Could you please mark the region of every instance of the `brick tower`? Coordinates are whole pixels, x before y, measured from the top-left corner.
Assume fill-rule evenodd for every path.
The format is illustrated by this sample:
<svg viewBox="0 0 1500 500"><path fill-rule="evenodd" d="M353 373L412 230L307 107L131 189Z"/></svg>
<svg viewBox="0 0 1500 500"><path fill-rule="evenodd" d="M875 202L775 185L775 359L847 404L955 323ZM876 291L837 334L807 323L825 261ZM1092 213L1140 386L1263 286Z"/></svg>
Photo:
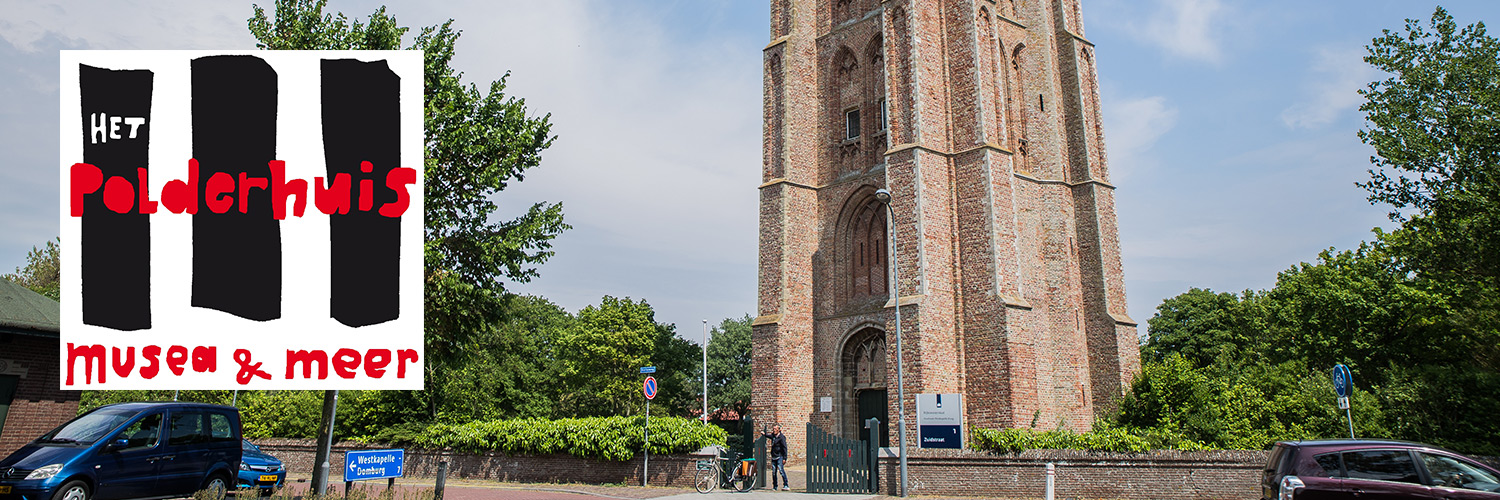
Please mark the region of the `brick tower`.
<svg viewBox="0 0 1500 500"><path fill-rule="evenodd" d="M871 415L894 423L897 409L894 307L901 307L908 436L915 436L916 393L963 393L967 426L1089 429L1094 418L1112 407L1139 368L1136 323L1127 316L1113 195L1106 164L1092 44L1084 37L1079 0L771 0L771 42L764 50L764 157L760 201L758 312L753 331L753 415L759 423L780 422L790 438L793 457L802 456L806 422L847 437L857 437L860 420ZM888 226L893 228L900 283L890 286ZM892 193L893 225L874 193L883 187ZM896 443L894 424L886 431L890 446Z"/></svg>

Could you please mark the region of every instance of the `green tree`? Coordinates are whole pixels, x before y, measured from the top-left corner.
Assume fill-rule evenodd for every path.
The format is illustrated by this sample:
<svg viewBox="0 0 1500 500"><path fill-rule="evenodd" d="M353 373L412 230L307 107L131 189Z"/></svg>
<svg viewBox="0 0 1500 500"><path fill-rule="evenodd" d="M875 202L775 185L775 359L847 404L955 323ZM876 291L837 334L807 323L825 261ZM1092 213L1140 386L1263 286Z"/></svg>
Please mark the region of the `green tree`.
<svg viewBox="0 0 1500 500"><path fill-rule="evenodd" d="M498 216L494 197L513 181L522 181L525 171L540 165L542 151L552 144L550 116L528 116L524 100L505 95L505 78L489 83L487 91L461 81L462 75L450 66L460 32L453 30L451 19L440 26L425 27L406 49L424 51L425 211L424 253L425 269L425 363L428 381L439 380L445 372L478 351L474 344L499 321L498 311L504 307L504 280L523 283L538 275L535 267L552 255L551 240L570 226L564 223L561 204L535 203L526 213L507 221ZM397 50L407 30L381 7L364 22L350 21L342 14L323 14L326 0L276 0L274 20L258 5L247 25L262 49L323 49ZM436 418L445 383L428 384L429 415Z"/></svg>
<svg viewBox="0 0 1500 500"><path fill-rule="evenodd" d="M1371 193L1368 200L1391 205L1390 219L1403 223L1403 231L1411 233L1398 241L1401 254L1417 271L1442 274L1452 279L1480 280L1492 287L1500 276L1500 78L1500 42L1488 35L1482 22L1460 29L1445 9L1438 7L1425 29L1417 20L1407 19L1404 32L1385 31L1369 45L1365 61L1392 76L1361 91L1367 102L1361 106L1369 125L1358 136L1375 149L1370 182L1359 184Z"/></svg>
<svg viewBox="0 0 1500 500"><path fill-rule="evenodd" d="M636 414L644 409L644 399L640 392L641 377L638 368L650 365L659 332L652 309L647 302L604 296L598 306L590 305L579 311L576 326L559 339L559 354L565 366L565 380L569 389L559 402L564 416L608 416Z"/></svg>
<svg viewBox="0 0 1500 500"><path fill-rule="evenodd" d="M1321 252L1315 264L1302 263L1279 274L1275 288L1266 296L1275 347L1265 352L1275 361L1306 360L1314 370L1331 370L1336 363L1347 363L1360 379L1372 380L1362 369L1379 370L1392 364L1405 365L1429 363L1446 364L1457 360L1466 341L1447 319L1451 311L1445 296L1432 290L1433 283L1406 276L1383 244L1363 243L1355 250L1337 252L1331 249Z"/></svg>
<svg viewBox="0 0 1500 500"><path fill-rule="evenodd" d="M1247 356L1253 356L1263 348L1263 316L1260 312L1258 297L1254 291L1245 291L1241 296L1230 293L1215 293L1211 290L1192 288L1188 292L1166 299L1158 306L1156 315L1148 321L1147 338L1141 349L1143 361L1165 361L1169 355L1176 354L1184 357L1194 366L1209 366L1218 363L1239 364Z"/></svg>
<svg viewBox="0 0 1500 500"><path fill-rule="evenodd" d="M728 410L744 416L748 411L751 401L751 317L746 315L738 319L725 319L712 329L708 346L709 404L711 414Z"/></svg>
<svg viewBox="0 0 1500 500"><path fill-rule="evenodd" d="M700 346L677 335L675 325L657 323L651 365L657 368L655 378L658 382L658 394L652 401L652 415L689 416L701 410L702 374L702 350Z"/></svg>
<svg viewBox="0 0 1500 500"><path fill-rule="evenodd" d="M54 300L60 300L59 277L60 268L58 238L45 243L43 247L35 247L28 253L25 266L16 268L14 273L2 275L0 277L13 282Z"/></svg>

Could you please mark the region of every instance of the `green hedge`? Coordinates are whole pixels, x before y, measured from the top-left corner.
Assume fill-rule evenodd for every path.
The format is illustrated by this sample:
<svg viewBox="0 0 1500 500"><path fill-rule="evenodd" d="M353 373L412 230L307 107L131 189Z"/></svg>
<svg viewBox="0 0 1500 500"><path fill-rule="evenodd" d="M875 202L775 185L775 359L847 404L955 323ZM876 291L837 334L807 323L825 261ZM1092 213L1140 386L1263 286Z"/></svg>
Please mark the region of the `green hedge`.
<svg viewBox="0 0 1500 500"><path fill-rule="evenodd" d="M971 442L976 449L1005 453L1016 453L1031 449L1076 449L1080 450L1137 453L1157 449L1199 450L1206 449L1205 445L1177 436L1153 431L1140 436L1122 428L1107 428L1079 434L1068 430L1037 431L1030 429L1004 429L998 430L975 428L971 430Z"/></svg>
<svg viewBox="0 0 1500 500"><path fill-rule="evenodd" d="M631 459L642 450L644 417L594 417L556 420L524 419L479 421L461 424L435 424L407 444L425 447L446 448L470 452L496 451L513 454L544 454L561 453L586 458L622 461ZM650 419L651 454L664 454L690 452L712 445L725 445L726 431L714 425L703 425L700 421L674 417L658 417Z"/></svg>

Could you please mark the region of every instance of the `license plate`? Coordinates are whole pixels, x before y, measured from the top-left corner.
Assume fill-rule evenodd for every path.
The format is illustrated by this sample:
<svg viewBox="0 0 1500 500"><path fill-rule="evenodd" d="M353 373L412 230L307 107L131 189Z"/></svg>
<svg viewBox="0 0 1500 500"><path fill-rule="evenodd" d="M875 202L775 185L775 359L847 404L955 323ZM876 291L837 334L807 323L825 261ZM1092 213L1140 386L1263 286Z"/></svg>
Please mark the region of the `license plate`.
<svg viewBox="0 0 1500 500"><path fill-rule="evenodd" d="M7 494L11 492L11 486L0 486L0 494Z"/></svg>
<svg viewBox="0 0 1500 500"><path fill-rule="evenodd" d="M266 482L275 482L279 479L277 475L259 475L259 481Z"/></svg>

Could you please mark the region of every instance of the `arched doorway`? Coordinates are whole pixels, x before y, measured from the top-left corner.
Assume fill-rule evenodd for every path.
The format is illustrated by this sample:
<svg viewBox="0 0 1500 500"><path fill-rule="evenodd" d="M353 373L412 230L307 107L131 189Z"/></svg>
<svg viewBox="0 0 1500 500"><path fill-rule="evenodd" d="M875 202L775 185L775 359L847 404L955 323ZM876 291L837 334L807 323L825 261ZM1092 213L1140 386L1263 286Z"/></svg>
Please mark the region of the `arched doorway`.
<svg viewBox="0 0 1500 500"><path fill-rule="evenodd" d="M845 407L844 418L846 422L846 437L868 439L868 434L864 429L864 421L872 417L878 418L882 424L878 434L880 441L879 446L889 446L888 429L888 411L886 373L887 357L884 331L873 327L865 327L854 334L846 341L842 356L842 364L845 394L851 404Z"/></svg>

